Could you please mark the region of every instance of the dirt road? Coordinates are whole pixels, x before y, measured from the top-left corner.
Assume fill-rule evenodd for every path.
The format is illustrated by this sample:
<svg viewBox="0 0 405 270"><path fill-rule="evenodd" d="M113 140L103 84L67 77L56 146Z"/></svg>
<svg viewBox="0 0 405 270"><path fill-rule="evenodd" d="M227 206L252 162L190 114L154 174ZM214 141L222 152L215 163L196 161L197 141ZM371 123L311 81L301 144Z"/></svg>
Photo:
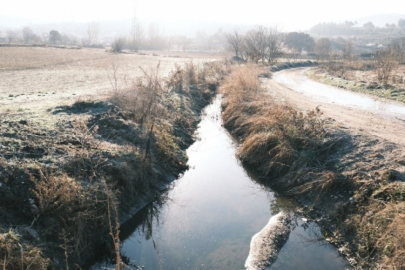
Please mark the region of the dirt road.
<svg viewBox="0 0 405 270"><path fill-rule="evenodd" d="M366 95L343 90L338 88L322 84L311 80L304 75L309 68L295 68L274 73L272 79L263 79L262 83L271 93L278 100L283 101L295 106L303 110L309 110L319 107L325 116L331 118L339 127L346 128L355 134L361 134L365 133L370 135L379 137L393 143L403 146L405 146L405 105L403 104Z"/></svg>

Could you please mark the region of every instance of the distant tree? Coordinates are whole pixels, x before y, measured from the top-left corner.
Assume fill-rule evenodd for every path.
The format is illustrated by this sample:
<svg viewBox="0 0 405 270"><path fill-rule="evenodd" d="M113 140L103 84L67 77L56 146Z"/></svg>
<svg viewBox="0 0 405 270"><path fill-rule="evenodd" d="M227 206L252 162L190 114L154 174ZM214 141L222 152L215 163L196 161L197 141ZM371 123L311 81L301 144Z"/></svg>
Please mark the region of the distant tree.
<svg viewBox="0 0 405 270"><path fill-rule="evenodd" d="M69 35L64 34L61 36L61 40L62 44L68 45L66 44L72 44L72 40L71 37L67 36Z"/></svg>
<svg viewBox="0 0 405 270"><path fill-rule="evenodd" d="M394 69L397 67L398 63L395 56L395 52L390 48L389 48L377 52L375 60L375 70L377 77L377 79L380 83L387 84L389 80Z"/></svg>
<svg viewBox="0 0 405 270"><path fill-rule="evenodd" d="M121 37L118 37L117 39L116 37L112 44L112 48L113 52L119 53L122 52L123 49L126 42L125 38Z"/></svg>
<svg viewBox="0 0 405 270"><path fill-rule="evenodd" d="M24 27L22 30L22 34L24 43L27 44L32 42L35 35L31 28L27 27Z"/></svg>
<svg viewBox="0 0 405 270"><path fill-rule="evenodd" d="M88 41L88 45L92 45L96 43L97 41L98 36L99 32L99 25L97 22L93 21L88 23L87 31Z"/></svg>
<svg viewBox="0 0 405 270"><path fill-rule="evenodd" d="M259 59L260 61L261 59L264 64L266 54L267 40L267 28L263 26L259 26L257 29L247 32L245 36L246 51L246 55L248 59L249 60L258 63Z"/></svg>
<svg viewBox="0 0 405 270"><path fill-rule="evenodd" d="M295 53L297 55L301 54L303 50L307 51L308 52L313 51L314 45L315 44L314 40L310 35L303 33L293 32L291 32L286 35L285 39L285 43L286 47Z"/></svg>
<svg viewBox="0 0 405 270"><path fill-rule="evenodd" d="M185 36L183 36L183 38L181 40L182 47L183 51L184 51L188 50L190 45L192 44L192 40L189 38Z"/></svg>
<svg viewBox="0 0 405 270"><path fill-rule="evenodd" d="M403 28L405 28L405 19L400 19L398 22L398 27Z"/></svg>
<svg viewBox="0 0 405 270"><path fill-rule="evenodd" d="M363 27L366 29L370 30L375 28L374 24L372 22L368 22L364 24L363 23Z"/></svg>
<svg viewBox="0 0 405 270"><path fill-rule="evenodd" d="M331 43L329 39L327 38L322 38L318 40L317 41L315 44L315 52L317 55L318 59L323 60L327 59L329 56L331 52Z"/></svg>
<svg viewBox="0 0 405 270"><path fill-rule="evenodd" d="M347 21L343 23L336 23L332 22L326 23L320 23L314 26L310 29L310 33L317 34L315 35L332 36L353 35L359 34L360 33L364 31L364 29L361 29L357 27L352 27L358 24L356 23L358 22L353 22Z"/></svg>
<svg viewBox="0 0 405 270"><path fill-rule="evenodd" d="M165 39L161 33L161 32L160 28L158 24L153 23L149 25L148 30L148 48L154 50L158 50L162 49L166 47L166 43Z"/></svg>
<svg viewBox="0 0 405 270"><path fill-rule="evenodd" d="M56 44L57 42L62 40L62 38L61 34L57 31L55 30L51 30L49 34L49 42L53 44Z"/></svg>
<svg viewBox="0 0 405 270"><path fill-rule="evenodd" d="M351 27L355 25L355 23L351 21L345 21L344 24L346 27Z"/></svg>
<svg viewBox="0 0 405 270"><path fill-rule="evenodd" d="M9 43L13 43L17 42L19 38L19 34L17 32L10 30L11 31L7 31L7 38Z"/></svg>
<svg viewBox="0 0 405 270"><path fill-rule="evenodd" d="M282 49L282 45L283 41L281 32L279 31L277 27L269 27L271 28L267 28L266 43L266 58L268 62L269 66L277 62L277 58L281 55Z"/></svg>
<svg viewBox="0 0 405 270"><path fill-rule="evenodd" d="M345 45L342 51L343 53L343 59L345 62L349 62L353 60L353 43L351 41L347 41L346 40Z"/></svg>
<svg viewBox="0 0 405 270"><path fill-rule="evenodd" d="M331 38L330 41L331 45L331 49L334 50L343 51L345 47L346 43L346 41L345 39L341 37L336 37L338 38Z"/></svg>
<svg viewBox="0 0 405 270"><path fill-rule="evenodd" d="M397 38L391 41L390 46L391 49L393 50L395 58L398 59L399 62L404 63L405 61L405 37L399 37L401 38Z"/></svg>
<svg viewBox="0 0 405 270"><path fill-rule="evenodd" d="M260 26L255 29L249 31L245 34L244 45L244 50L246 59L257 63L261 60L262 63L272 64L276 62L277 58L280 56L282 48L282 35L280 31L276 28Z"/></svg>
<svg viewBox="0 0 405 270"><path fill-rule="evenodd" d="M226 34L226 36L228 44L235 54L236 57L238 57L243 60L244 59L242 51L244 46L244 41L245 41L244 37L238 30L234 30L232 33Z"/></svg>

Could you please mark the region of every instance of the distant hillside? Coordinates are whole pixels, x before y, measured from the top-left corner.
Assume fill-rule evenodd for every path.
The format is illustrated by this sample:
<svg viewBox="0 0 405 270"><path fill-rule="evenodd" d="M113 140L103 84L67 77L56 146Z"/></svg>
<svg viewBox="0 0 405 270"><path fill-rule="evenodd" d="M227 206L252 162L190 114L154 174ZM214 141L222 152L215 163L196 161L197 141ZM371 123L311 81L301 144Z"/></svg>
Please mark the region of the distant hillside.
<svg viewBox="0 0 405 270"><path fill-rule="evenodd" d="M391 24L395 24L396 26L400 18L401 19L405 19L405 14L380 14L376 15L355 19L352 21L357 21L359 25L363 25L364 23L371 22L377 27L383 27L387 24L385 23Z"/></svg>
<svg viewBox="0 0 405 270"><path fill-rule="evenodd" d="M15 30L19 31L26 26L30 27L35 33L40 34L49 33L50 30L56 30L64 34L80 37L86 37L87 23L74 21L68 22L35 21L23 18L19 18L7 16L0 16L0 32L5 32L8 30ZM158 22L159 29L163 35L171 36L172 35L185 35L190 37L194 37L198 31L203 31L206 35L211 35L222 31L226 32L238 29L242 31L246 31L256 26L253 25L215 22L207 21L199 22L193 21L174 21L170 22ZM131 19L121 19L123 20L109 21L99 21L99 38L113 37L117 36L126 35L130 32L131 26ZM148 25L156 22L151 19L142 19L141 22L147 35Z"/></svg>

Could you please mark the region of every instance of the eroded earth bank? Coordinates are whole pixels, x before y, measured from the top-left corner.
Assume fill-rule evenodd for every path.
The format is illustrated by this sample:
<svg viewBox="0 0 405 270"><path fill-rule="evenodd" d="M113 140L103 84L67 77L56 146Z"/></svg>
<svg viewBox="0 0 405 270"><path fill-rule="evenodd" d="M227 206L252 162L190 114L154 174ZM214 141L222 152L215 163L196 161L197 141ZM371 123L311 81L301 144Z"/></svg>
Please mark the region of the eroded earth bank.
<svg viewBox="0 0 405 270"><path fill-rule="evenodd" d="M354 267L367 268L400 269L404 268L404 193L405 189L404 179L403 131L404 108L402 104L348 92L310 81L305 75L305 69L294 69L281 71L270 76L265 70L248 66L234 70L224 83L221 90L224 95L223 114L225 126L241 143L237 155L244 165L252 170L261 182L288 196L296 199L300 204L305 206L304 213L322 227L332 233L326 240L337 246L341 254L345 255Z"/></svg>

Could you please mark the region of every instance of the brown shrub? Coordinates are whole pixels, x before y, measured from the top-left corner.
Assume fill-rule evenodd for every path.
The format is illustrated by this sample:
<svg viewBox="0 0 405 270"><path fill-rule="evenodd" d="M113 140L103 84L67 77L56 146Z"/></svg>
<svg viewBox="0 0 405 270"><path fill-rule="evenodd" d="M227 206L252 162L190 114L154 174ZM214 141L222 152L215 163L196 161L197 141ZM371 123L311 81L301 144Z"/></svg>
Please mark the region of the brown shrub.
<svg viewBox="0 0 405 270"><path fill-rule="evenodd" d="M7 269L11 270L18 269L47 269L50 264L49 260L44 258L42 251L38 248L31 245L25 241L21 241L22 236L14 230L9 230L5 232L0 228L0 264L3 269Z"/></svg>
<svg viewBox="0 0 405 270"><path fill-rule="evenodd" d="M80 182L76 179L73 179L64 174L60 175L56 175L51 172L47 172L41 168L39 176L37 177L30 175L32 181L36 183L35 188L31 190L35 198L35 202L39 210L39 216L37 223L41 238L48 240L51 243L58 243L62 246L62 240L66 241L65 246L73 259L81 261L94 252L95 244L108 245L109 242L104 239L108 231L106 220L108 220L107 211L109 198L115 198L115 195L102 179L89 185ZM61 234L62 230L64 234L62 238Z"/></svg>

